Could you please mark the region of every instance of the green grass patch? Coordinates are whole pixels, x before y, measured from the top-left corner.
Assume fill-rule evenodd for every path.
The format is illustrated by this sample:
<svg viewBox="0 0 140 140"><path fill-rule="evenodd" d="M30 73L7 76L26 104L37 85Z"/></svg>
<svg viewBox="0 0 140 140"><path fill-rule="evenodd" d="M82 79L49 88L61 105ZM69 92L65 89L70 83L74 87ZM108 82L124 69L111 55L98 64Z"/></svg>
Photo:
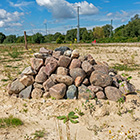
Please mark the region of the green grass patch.
<svg viewBox="0 0 140 140"><path fill-rule="evenodd" d="M6 82L10 79L1 79L2 82Z"/></svg>
<svg viewBox="0 0 140 140"><path fill-rule="evenodd" d="M12 117L14 116L10 116L7 118L0 118L0 128L13 127L19 126L24 124L23 123L19 118Z"/></svg>
<svg viewBox="0 0 140 140"><path fill-rule="evenodd" d="M125 71L129 71L140 70L140 67L137 65L131 65L131 66L120 64L116 63L118 64L115 64L112 68L116 69L114 70Z"/></svg>

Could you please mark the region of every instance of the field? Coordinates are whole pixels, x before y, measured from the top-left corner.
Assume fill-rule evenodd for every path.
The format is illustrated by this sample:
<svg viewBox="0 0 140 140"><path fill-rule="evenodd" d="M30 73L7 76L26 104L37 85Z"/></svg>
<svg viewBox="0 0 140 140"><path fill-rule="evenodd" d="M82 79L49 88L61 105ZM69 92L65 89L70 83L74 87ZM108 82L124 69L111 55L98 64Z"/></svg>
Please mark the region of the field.
<svg viewBox="0 0 140 140"><path fill-rule="evenodd" d="M112 139L119 140L140 140L140 56L140 43L112 43L110 44L72 44L64 45L74 49L78 49L81 55L91 54L96 61L107 62L111 68L118 70L118 73L123 75L127 77L132 76L131 83L135 85L137 93L137 95L128 95L124 104L122 101L118 102L114 102L106 100L90 100L89 102L85 102L85 100L60 100L58 101L50 99L28 100L17 99L17 98L13 96L9 97L7 93L7 85L13 80L20 75L24 68L30 65L30 59L33 55L33 53L38 52L40 47L44 47L49 49L53 49L57 47L63 45L50 44L28 45L29 50L25 50L24 45L22 44L18 44L0 45L0 102L0 118L12 116L20 119L23 121L23 125L11 127L6 126L2 129L0 120L0 140L36 140L38 139L47 140L101 140L103 139L108 140ZM78 121L80 123L74 124L69 121L65 123L61 120L57 120L57 116L68 115L70 111L74 111L79 116Z"/></svg>

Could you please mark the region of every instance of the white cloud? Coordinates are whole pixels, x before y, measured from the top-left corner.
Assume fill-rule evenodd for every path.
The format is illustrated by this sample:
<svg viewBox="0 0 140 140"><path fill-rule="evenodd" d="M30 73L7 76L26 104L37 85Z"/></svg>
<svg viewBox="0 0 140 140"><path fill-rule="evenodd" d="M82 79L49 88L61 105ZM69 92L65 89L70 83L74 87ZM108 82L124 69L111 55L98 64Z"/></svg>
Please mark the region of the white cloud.
<svg viewBox="0 0 140 140"><path fill-rule="evenodd" d="M15 26L21 26L21 23L19 23L20 17L24 15L24 13L22 12L20 13L16 11L12 13L5 11L7 10L1 9L0 10L0 27Z"/></svg>
<svg viewBox="0 0 140 140"><path fill-rule="evenodd" d="M89 3L86 1L75 3L69 3L68 1L64 0L36 0L37 4L41 6L45 6L48 10L48 11L53 13L51 14L56 18L72 18L76 17L77 13L77 6L80 6L80 14L83 15L92 15L97 14L99 10L97 9L99 8L95 7L92 3Z"/></svg>
<svg viewBox="0 0 140 140"><path fill-rule="evenodd" d="M140 2L136 2L133 4L137 4L135 5L140 4Z"/></svg>
<svg viewBox="0 0 140 140"><path fill-rule="evenodd" d="M113 15L113 13L108 13L107 15L108 17Z"/></svg>
<svg viewBox="0 0 140 140"><path fill-rule="evenodd" d="M23 11L23 7L27 7L29 5L33 4L35 2L31 1L29 2L23 1L20 3L14 3L10 1L9 2L10 6L17 8L18 8Z"/></svg>

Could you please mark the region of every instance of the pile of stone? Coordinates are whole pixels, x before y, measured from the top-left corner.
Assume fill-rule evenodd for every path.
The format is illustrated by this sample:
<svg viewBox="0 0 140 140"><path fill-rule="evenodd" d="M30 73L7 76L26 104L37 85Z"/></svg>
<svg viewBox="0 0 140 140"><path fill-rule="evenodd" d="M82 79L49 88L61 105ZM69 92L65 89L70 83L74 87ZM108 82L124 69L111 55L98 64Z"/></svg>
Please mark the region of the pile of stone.
<svg viewBox="0 0 140 140"><path fill-rule="evenodd" d="M92 99L96 98L101 99L107 99L111 100L116 101L125 95L135 92L134 86L125 78L117 74L115 70L109 68L108 64L104 62L96 62L93 57L89 54L85 56L80 56L78 50L72 50L69 48L64 46L55 49L54 51L43 48L40 48L39 53L35 53L34 58L30 58L31 66L27 67L22 73L19 78L15 79L12 83L8 85L8 91L9 95L15 95L21 98L39 98L44 97L48 98L51 97L55 99L82 99L80 98L88 99Z"/></svg>

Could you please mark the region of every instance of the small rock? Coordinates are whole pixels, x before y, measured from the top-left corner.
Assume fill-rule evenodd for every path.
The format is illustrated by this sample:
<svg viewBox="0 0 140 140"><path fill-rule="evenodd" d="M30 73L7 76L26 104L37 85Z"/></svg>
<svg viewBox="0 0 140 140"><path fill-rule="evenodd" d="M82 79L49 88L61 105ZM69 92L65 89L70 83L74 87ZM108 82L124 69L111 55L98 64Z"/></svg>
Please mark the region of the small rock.
<svg viewBox="0 0 140 140"><path fill-rule="evenodd" d="M75 49L75 50L72 51L71 58L73 59L74 58L78 58L79 56L79 51Z"/></svg>
<svg viewBox="0 0 140 140"><path fill-rule="evenodd" d="M52 62L48 63L45 67L45 71L46 75L50 76L56 69L58 65L56 62Z"/></svg>
<svg viewBox="0 0 140 140"><path fill-rule="evenodd" d="M89 86L89 82L88 78L86 78L83 80L83 84L87 86L88 84Z"/></svg>
<svg viewBox="0 0 140 140"><path fill-rule="evenodd" d="M35 78L35 82L40 83L42 83L46 81L47 80L47 76L45 72L43 71L45 71L45 67L41 67L41 68Z"/></svg>
<svg viewBox="0 0 140 140"><path fill-rule="evenodd" d="M84 85L80 85L82 86L78 87L78 99L79 99L83 98L87 100L95 98L95 94Z"/></svg>
<svg viewBox="0 0 140 140"><path fill-rule="evenodd" d="M33 71L33 70L30 65L29 67L25 68L21 74L22 75L36 75L36 71Z"/></svg>
<svg viewBox="0 0 140 140"><path fill-rule="evenodd" d="M51 50L45 49L43 46L41 49L40 47L39 53L45 54L49 56L50 55L51 55L53 51Z"/></svg>
<svg viewBox="0 0 140 140"><path fill-rule="evenodd" d="M61 51L61 52L63 55L65 51L70 50L71 49L65 46L61 46L61 47L55 49L55 51Z"/></svg>
<svg viewBox="0 0 140 140"><path fill-rule="evenodd" d="M117 100L120 99L122 96L122 94L120 90L115 87L114 87L109 86L105 88L105 92L106 96L109 100L115 101L119 101Z"/></svg>
<svg viewBox="0 0 140 140"><path fill-rule="evenodd" d="M68 50L64 52L64 55L70 57L72 53L72 51L70 50Z"/></svg>
<svg viewBox="0 0 140 140"><path fill-rule="evenodd" d="M119 83L116 77L112 77L113 81L112 80L112 85L118 88L119 88Z"/></svg>
<svg viewBox="0 0 140 140"><path fill-rule="evenodd" d="M20 79L17 79L11 83L8 87L8 91L9 95L15 94L19 94L19 92L23 90L25 87L19 80Z"/></svg>
<svg viewBox="0 0 140 140"><path fill-rule="evenodd" d="M31 96L33 99L38 99L42 97L43 95L43 90L39 89L40 88L36 88L32 91Z"/></svg>
<svg viewBox="0 0 140 140"><path fill-rule="evenodd" d="M29 86L23 90L19 93L19 97L25 99L29 99L31 97L32 85Z"/></svg>
<svg viewBox="0 0 140 140"><path fill-rule="evenodd" d="M34 53L34 57L37 58L45 59L46 58L51 55L39 53Z"/></svg>
<svg viewBox="0 0 140 140"><path fill-rule="evenodd" d="M52 75L48 78L51 78L54 83L57 83L56 79L57 75L58 74L50 74Z"/></svg>
<svg viewBox="0 0 140 140"><path fill-rule="evenodd" d="M43 89L43 85L35 82L33 85L34 89L35 88Z"/></svg>
<svg viewBox="0 0 140 140"><path fill-rule="evenodd" d="M44 86L45 91L49 91L49 87L50 88L55 85L54 81L50 78L43 83L43 88Z"/></svg>
<svg viewBox="0 0 140 140"><path fill-rule="evenodd" d="M103 88L99 86L95 86L91 85L87 87L93 92L96 93L100 91L103 91Z"/></svg>
<svg viewBox="0 0 140 140"><path fill-rule="evenodd" d="M83 69L79 68L75 68L73 69L70 70L70 75L75 81L76 77L78 77L79 76L83 78L83 80L86 76L86 75Z"/></svg>
<svg viewBox="0 0 140 140"><path fill-rule="evenodd" d="M88 77L93 71L94 70L92 65L87 61L83 61L82 65L82 69L87 73Z"/></svg>
<svg viewBox="0 0 140 140"><path fill-rule="evenodd" d="M124 82L119 83L119 89L122 93L126 95L131 93L135 93L135 89L134 85L133 85L130 83L126 81L122 81Z"/></svg>
<svg viewBox="0 0 140 140"><path fill-rule="evenodd" d="M87 56L87 60L91 65L95 65L96 63L96 62L93 57L89 54Z"/></svg>
<svg viewBox="0 0 140 140"><path fill-rule="evenodd" d="M81 56L77 59L81 60L82 63L84 61L87 60L87 56Z"/></svg>
<svg viewBox="0 0 140 140"><path fill-rule="evenodd" d="M81 66L81 61L78 59L73 59L70 65L69 69L78 68L82 67Z"/></svg>
<svg viewBox="0 0 140 140"><path fill-rule="evenodd" d="M82 84L83 78L79 76L77 77L76 77L75 81L75 85L76 87L80 86L81 82Z"/></svg>
<svg viewBox="0 0 140 140"><path fill-rule="evenodd" d="M39 71L40 67L43 66L44 62L43 64L43 59L35 58L31 58L31 62L30 60L31 64L31 68L34 70Z"/></svg>
<svg viewBox="0 0 140 140"><path fill-rule="evenodd" d="M66 75L57 75L56 77L56 81L59 83L63 83L69 86L73 83L73 80L70 76Z"/></svg>
<svg viewBox="0 0 140 140"><path fill-rule="evenodd" d="M51 97L49 92L45 92L43 95L43 98L50 98Z"/></svg>
<svg viewBox="0 0 140 140"><path fill-rule="evenodd" d="M52 56L57 59L60 59L58 58L62 55L61 51L53 51L53 52Z"/></svg>
<svg viewBox="0 0 140 140"><path fill-rule="evenodd" d="M57 75L67 75L68 73L68 69L63 67L58 67L57 70Z"/></svg>
<svg viewBox="0 0 140 140"><path fill-rule="evenodd" d="M29 86L33 84L34 83L34 79L33 76L29 75L24 75L22 78L21 77L19 81L25 86Z"/></svg>
<svg viewBox="0 0 140 140"><path fill-rule="evenodd" d="M72 59L68 57L63 55L64 56L60 56L59 61L58 63L60 67L68 67L69 63L70 65L71 60Z"/></svg>
<svg viewBox="0 0 140 140"><path fill-rule="evenodd" d="M49 94L50 92L51 97L53 97L57 99L61 99L65 96L66 92L66 85L63 83L59 83L61 84L57 84L52 87L49 89Z"/></svg>
<svg viewBox="0 0 140 140"><path fill-rule="evenodd" d="M103 87L110 86L112 83L113 79L108 75L102 72L97 71L93 71L90 77L90 83L94 85L94 86L98 86Z"/></svg>
<svg viewBox="0 0 140 140"><path fill-rule="evenodd" d="M106 97L103 91L98 91L96 94L97 98L100 99L105 99Z"/></svg>
<svg viewBox="0 0 140 140"><path fill-rule="evenodd" d="M67 92L66 93L67 99L74 99L77 95L77 89L75 85L71 85L70 87L69 85Z"/></svg>

